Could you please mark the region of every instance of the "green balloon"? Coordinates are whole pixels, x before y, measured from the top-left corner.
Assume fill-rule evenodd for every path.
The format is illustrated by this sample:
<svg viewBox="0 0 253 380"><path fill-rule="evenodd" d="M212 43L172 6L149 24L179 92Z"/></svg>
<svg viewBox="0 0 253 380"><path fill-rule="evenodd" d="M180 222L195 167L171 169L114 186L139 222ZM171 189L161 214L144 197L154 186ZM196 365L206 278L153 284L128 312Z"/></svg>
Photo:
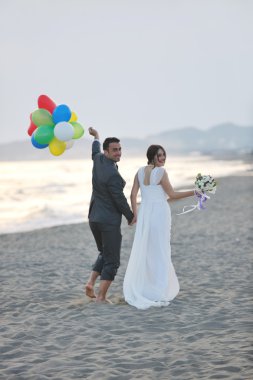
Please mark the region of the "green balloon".
<svg viewBox="0 0 253 380"><path fill-rule="evenodd" d="M83 136L84 132L84 129L80 123L76 122L72 122L70 123L74 128L74 134L72 138L73 139L78 139Z"/></svg>
<svg viewBox="0 0 253 380"><path fill-rule="evenodd" d="M53 121L52 116L49 111L48 111L44 109L38 109L32 113L32 122L37 126L49 126L53 127L54 126L54 122Z"/></svg>
<svg viewBox="0 0 253 380"><path fill-rule="evenodd" d="M54 129L52 126L44 125L46 126L41 126L36 129L34 133L34 138L37 143L42 144L49 144L49 143L54 137Z"/></svg>

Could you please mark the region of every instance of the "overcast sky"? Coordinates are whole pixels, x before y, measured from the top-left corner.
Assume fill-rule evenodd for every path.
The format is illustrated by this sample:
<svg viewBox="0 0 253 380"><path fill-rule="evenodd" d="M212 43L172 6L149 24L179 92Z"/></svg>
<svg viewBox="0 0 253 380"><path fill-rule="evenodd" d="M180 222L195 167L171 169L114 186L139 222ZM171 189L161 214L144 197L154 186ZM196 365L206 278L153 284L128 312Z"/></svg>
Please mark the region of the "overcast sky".
<svg viewBox="0 0 253 380"><path fill-rule="evenodd" d="M1 46L0 75L1 142L28 139L29 114L37 108L37 99L40 94L47 94L58 104L66 104L77 113L80 123L87 127L92 126L98 129L102 138L113 134L120 137L133 136L141 137L172 129L190 126L206 129L214 125L229 121L243 126L253 125L253 1L249 0L0 0L0 42Z"/></svg>

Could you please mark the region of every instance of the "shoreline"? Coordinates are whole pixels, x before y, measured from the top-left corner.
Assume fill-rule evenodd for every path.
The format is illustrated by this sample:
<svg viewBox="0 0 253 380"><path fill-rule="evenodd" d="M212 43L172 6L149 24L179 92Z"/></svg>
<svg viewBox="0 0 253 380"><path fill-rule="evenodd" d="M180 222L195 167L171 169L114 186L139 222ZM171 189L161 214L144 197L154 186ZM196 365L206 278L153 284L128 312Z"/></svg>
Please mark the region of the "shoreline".
<svg viewBox="0 0 253 380"><path fill-rule="evenodd" d="M237 151L223 150L221 151L191 151L167 152L167 157L187 157L191 158L196 157L209 157L214 160L231 161L242 161L246 163L252 163L253 159L253 151L239 152ZM0 164L5 164L9 163L11 164L19 162L22 163L41 162L56 162L54 157L51 155L46 157L36 156L32 156L29 158L20 157L16 157L0 158ZM59 163L66 161L76 161L91 160L91 151L82 156L58 156L57 159ZM146 151L140 153L135 151L131 152L130 150L128 151L124 151L124 159L133 158L146 161L145 155ZM42 151L38 153L43 153Z"/></svg>
<svg viewBox="0 0 253 380"><path fill-rule="evenodd" d="M22 229L15 231L5 232L1 232L0 230L0 237L5 235L16 234L20 234L41 230L58 227L65 226L73 226L85 223L88 223L88 219L86 220L73 222L69 223L69 222L57 224L52 224L43 226L39 226L35 228L31 229L27 229L27 228L22 231ZM237 178L248 177L253 176L253 167L251 166L246 172L244 169L244 171L236 173L237 174L231 175L218 177L215 179L219 182L220 180L223 181L232 177L233 178ZM185 186L180 186L180 188L175 188L178 190L186 190L190 189L189 185L183 185ZM246 163L248 163L252 164L252 160ZM216 191L219 191L218 187ZM213 195L211 195L211 198L213 198ZM122 217L123 221L124 217Z"/></svg>

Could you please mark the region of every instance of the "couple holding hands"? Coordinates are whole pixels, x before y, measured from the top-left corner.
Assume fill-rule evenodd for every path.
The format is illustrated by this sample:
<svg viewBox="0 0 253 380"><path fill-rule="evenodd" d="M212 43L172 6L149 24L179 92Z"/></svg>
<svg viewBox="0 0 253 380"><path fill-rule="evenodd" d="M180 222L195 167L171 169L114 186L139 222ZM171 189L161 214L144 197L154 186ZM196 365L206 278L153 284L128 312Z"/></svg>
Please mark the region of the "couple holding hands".
<svg viewBox="0 0 253 380"><path fill-rule="evenodd" d="M136 229L130 257L124 279L123 288L125 302L139 309L146 309L152 306L166 306L179 293L179 283L171 259L170 237L171 223L171 214L168 199L180 199L194 195L194 190L178 192L173 189L165 169L166 151L159 145L151 145L147 151L147 165L139 169L135 176L131 192L131 209L123 192L125 182L118 171L117 163L121 157L121 149L120 140L114 137L106 138L103 144L103 154L101 151L98 131L89 127L89 132L94 138L92 149L93 168L92 177L92 194L89 212L89 224L95 240L99 253L85 288L86 296L93 298L98 302L110 302L106 297L108 289L114 279L120 264L121 234L121 225L122 215L125 216L130 226L136 223ZM96 280L100 275L100 284L97 294L95 294L94 287ZM137 213L137 196L139 189L141 193L141 204Z"/></svg>

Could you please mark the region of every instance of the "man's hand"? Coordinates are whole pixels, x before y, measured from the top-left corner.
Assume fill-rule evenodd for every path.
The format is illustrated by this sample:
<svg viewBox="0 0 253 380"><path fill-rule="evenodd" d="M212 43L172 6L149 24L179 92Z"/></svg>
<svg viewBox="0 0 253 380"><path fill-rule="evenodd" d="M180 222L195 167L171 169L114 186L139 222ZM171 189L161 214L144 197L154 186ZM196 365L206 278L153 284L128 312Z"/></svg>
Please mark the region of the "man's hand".
<svg viewBox="0 0 253 380"><path fill-rule="evenodd" d="M137 218L138 217L134 216L131 222L128 223L129 226L131 226L137 222Z"/></svg>
<svg viewBox="0 0 253 380"><path fill-rule="evenodd" d="M93 135L95 139L99 139L99 134L98 133L94 128L91 127L87 130L89 130L89 133L92 137Z"/></svg>

